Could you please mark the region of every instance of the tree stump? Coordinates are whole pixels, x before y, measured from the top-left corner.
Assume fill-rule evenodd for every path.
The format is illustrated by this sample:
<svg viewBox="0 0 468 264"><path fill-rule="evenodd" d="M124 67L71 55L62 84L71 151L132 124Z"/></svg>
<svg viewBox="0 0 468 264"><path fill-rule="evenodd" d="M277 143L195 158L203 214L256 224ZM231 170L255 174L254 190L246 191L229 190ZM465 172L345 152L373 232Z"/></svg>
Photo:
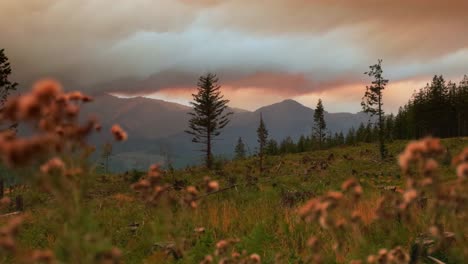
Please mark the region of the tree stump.
<svg viewBox="0 0 468 264"><path fill-rule="evenodd" d="M16 195L16 210L19 211L23 211L24 207L23 199L22 195L18 195L17 197Z"/></svg>

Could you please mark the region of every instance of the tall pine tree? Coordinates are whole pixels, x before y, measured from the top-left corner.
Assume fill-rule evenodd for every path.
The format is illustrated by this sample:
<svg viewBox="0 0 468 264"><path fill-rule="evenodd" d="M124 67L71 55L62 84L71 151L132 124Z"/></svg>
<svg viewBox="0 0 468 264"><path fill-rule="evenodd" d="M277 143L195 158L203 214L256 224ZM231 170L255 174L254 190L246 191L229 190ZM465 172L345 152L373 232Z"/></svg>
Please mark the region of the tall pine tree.
<svg viewBox="0 0 468 264"><path fill-rule="evenodd" d="M361 103L364 112L369 113L373 116L378 116L379 148L381 157L383 160L386 156L387 152L385 145L384 128L384 112L382 108L383 106L383 91L388 83L388 80L382 76L383 71L381 65L382 61L383 60L379 59L377 64L369 66L370 70L364 74L374 78L370 86L366 86L366 90Z"/></svg>
<svg viewBox="0 0 468 264"><path fill-rule="evenodd" d="M259 144L258 154L259 158L259 164L260 172L263 172L263 160L265 152L265 148L267 143L268 137L268 130L267 130L263 120L262 114L260 114L260 119L259 126L257 130L257 140Z"/></svg>
<svg viewBox="0 0 468 264"><path fill-rule="evenodd" d="M326 138L326 123L324 119L324 109L321 98L319 99L316 107L314 113L314 118L313 135L317 140L318 141L319 149L321 149L324 142Z"/></svg>
<svg viewBox="0 0 468 264"><path fill-rule="evenodd" d="M215 74L209 73L200 77L198 83L198 90L197 94L192 94L193 98L191 104L193 107L193 111L188 114L192 116L189 121L189 129L185 131L193 137L192 142L201 144L205 147L200 151L204 152L205 160L205 164L207 168L211 169L213 163L212 146L212 142L214 138L220 135L221 131L229 122L229 116L233 114L232 112L227 112L227 103L230 101L223 98L220 91L221 86L218 83L219 80Z"/></svg>

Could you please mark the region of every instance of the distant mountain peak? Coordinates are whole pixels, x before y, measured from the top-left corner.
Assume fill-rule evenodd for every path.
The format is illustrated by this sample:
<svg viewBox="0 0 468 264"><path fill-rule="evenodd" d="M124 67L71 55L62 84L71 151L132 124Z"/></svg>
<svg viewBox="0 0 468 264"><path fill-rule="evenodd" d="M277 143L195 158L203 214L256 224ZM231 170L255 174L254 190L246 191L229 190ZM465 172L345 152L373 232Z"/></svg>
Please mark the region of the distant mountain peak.
<svg viewBox="0 0 468 264"><path fill-rule="evenodd" d="M288 103L295 104L299 104L302 105L300 103L292 99L286 99L280 102L281 103Z"/></svg>
<svg viewBox="0 0 468 264"><path fill-rule="evenodd" d="M282 104L298 107L307 107L302 104L292 99L286 99L281 102L278 104Z"/></svg>
<svg viewBox="0 0 468 264"><path fill-rule="evenodd" d="M280 102L265 106L258 109L254 112L271 111L298 111L311 110L311 109L294 100L290 99L287 99Z"/></svg>

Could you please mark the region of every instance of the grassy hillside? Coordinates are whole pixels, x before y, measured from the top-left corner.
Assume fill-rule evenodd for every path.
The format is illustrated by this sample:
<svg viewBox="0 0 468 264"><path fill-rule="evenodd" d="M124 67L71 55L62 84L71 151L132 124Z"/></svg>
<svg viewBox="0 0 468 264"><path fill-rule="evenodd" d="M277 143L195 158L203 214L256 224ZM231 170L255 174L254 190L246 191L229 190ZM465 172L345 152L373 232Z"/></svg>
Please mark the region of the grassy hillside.
<svg viewBox="0 0 468 264"><path fill-rule="evenodd" d="M430 225L429 215L422 208L413 213L418 217L409 223L400 219L388 219L383 222L374 221L379 200L383 193L392 192L393 186L404 189L405 181L397 162L397 157L404 149L407 142L398 141L389 144L389 152L392 156L388 161L380 162L376 146L369 144L305 153L268 157L266 161L267 170L260 176L255 158L218 164L216 170L209 172L201 168L192 168L163 173L163 181L171 185L171 196L173 200L186 194L179 190L192 185L202 190L206 176L219 181L220 191L207 194L201 193L195 209L168 199L151 206L144 202L129 187L143 175L137 172L124 175L93 175L81 207L87 212L75 224L86 225L88 232L92 231L108 239L95 242L91 236L81 238L98 247L105 247L111 244L121 249L124 263L199 263L205 256L214 252L217 242L226 239L240 239L234 246L237 251L258 254L264 263L299 263L319 252L324 263L348 262L354 259L366 259L369 254L377 254L381 248L391 249L399 245L409 251L421 234L426 233ZM356 178L363 188L362 198L355 209L360 215L363 222L359 229L347 230L338 236L314 223L307 223L298 215L298 208L311 198L320 196L331 190L340 190L341 183L351 177ZM57 201L44 192L27 188L13 190L10 196L23 195L26 211L29 215L20 233L20 244L27 248L51 248L61 258L61 250L68 242L58 239L60 232L73 233L73 223L63 226L63 214L58 212ZM449 151L439 158L441 182L453 182L457 177L450 163L453 157L468 145L468 138L455 138L442 141ZM439 249L431 255L448 263L462 263L468 249L466 243L466 226L457 226L462 235L456 234L455 246ZM319 237L321 242L316 248L308 248L307 242L312 235ZM337 255L333 249L336 240L341 240L343 247ZM446 230L453 228L448 211ZM0 256L0 261L8 262L12 260ZM0 226L4 219L0 217Z"/></svg>

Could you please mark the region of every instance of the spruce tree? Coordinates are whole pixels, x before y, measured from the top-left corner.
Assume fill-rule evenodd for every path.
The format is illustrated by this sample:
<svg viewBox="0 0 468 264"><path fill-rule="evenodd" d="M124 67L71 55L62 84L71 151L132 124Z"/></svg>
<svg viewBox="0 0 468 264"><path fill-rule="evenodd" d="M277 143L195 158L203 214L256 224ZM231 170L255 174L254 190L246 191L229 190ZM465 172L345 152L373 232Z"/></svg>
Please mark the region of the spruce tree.
<svg viewBox="0 0 468 264"><path fill-rule="evenodd" d="M243 142L241 137L239 137L237 143L237 144L235 148L235 159L244 159L246 156L245 144Z"/></svg>
<svg viewBox="0 0 468 264"><path fill-rule="evenodd" d="M314 118L313 135L317 140L318 141L319 149L321 149L327 135L326 132L326 123L324 119L324 109L321 98L319 99L316 107L314 113Z"/></svg>
<svg viewBox="0 0 468 264"><path fill-rule="evenodd" d="M279 148L279 151L281 154L294 153L296 152L296 145L293 140L289 135L288 137L287 137L281 141Z"/></svg>
<svg viewBox="0 0 468 264"><path fill-rule="evenodd" d="M354 127L351 127L348 132L346 136L345 143L348 145L354 145L356 142L356 135L355 135L356 133Z"/></svg>
<svg viewBox="0 0 468 264"><path fill-rule="evenodd" d="M345 138L343 132L340 132L338 136L338 144L341 146L345 144Z"/></svg>
<svg viewBox="0 0 468 264"><path fill-rule="evenodd" d="M355 138L356 136L356 142L366 142L368 136L367 135L367 129L365 125L361 121L361 123L356 132Z"/></svg>
<svg viewBox="0 0 468 264"><path fill-rule="evenodd" d="M9 96L11 92L16 90L18 84L14 82L10 81L10 79L9 78L12 72L8 57L4 54L4 49L0 49L0 111L2 111L3 107ZM16 128L17 124L8 124L8 127L2 127L2 129L0 130L7 129L12 129Z"/></svg>
<svg viewBox="0 0 468 264"><path fill-rule="evenodd" d="M221 86L218 83L219 80L215 74L209 73L200 77L197 85L198 89L197 94L192 94L194 100L189 103L193 106L193 110L189 114L191 117L189 121L189 129L185 132L193 136L192 142L204 145L204 147L200 150L204 153L205 159L205 164L208 169L211 169L213 163L212 146L212 142L214 138L220 135L221 131L229 122L229 116L233 114L232 112L227 112L227 103L230 101L223 98L220 91Z"/></svg>
<svg viewBox="0 0 468 264"><path fill-rule="evenodd" d="M257 130L257 140L259 144L258 154L259 158L259 164L260 172L263 172L263 160L265 152L265 148L267 143L268 137L268 132L264 123L262 116L262 114L260 114L260 121L259 126Z"/></svg>
<svg viewBox="0 0 468 264"><path fill-rule="evenodd" d="M386 156L387 152L385 144L384 129L384 112L382 108L383 106L383 91L388 83L388 80L382 76L383 71L381 65L382 61L383 60L379 59L377 64L369 66L370 70L364 73L367 75L374 78L374 79L369 86L366 86L366 90L361 103L364 112L369 113L373 116L378 116L379 148L381 157L383 160Z"/></svg>
<svg viewBox="0 0 468 264"><path fill-rule="evenodd" d="M305 152L306 150L306 137L305 139L304 135L301 135L298 141L297 146L297 152L302 153L300 152Z"/></svg>
<svg viewBox="0 0 468 264"><path fill-rule="evenodd" d="M112 154L112 145L109 143L105 143L102 147L101 157L102 159L102 167L105 174L108 174L109 170L109 160Z"/></svg>
<svg viewBox="0 0 468 264"><path fill-rule="evenodd" d="M268 155L277 155L279 154L279 150L277 141L273 139L269 139L271 140L268 140L265 152Z"/></svg>

